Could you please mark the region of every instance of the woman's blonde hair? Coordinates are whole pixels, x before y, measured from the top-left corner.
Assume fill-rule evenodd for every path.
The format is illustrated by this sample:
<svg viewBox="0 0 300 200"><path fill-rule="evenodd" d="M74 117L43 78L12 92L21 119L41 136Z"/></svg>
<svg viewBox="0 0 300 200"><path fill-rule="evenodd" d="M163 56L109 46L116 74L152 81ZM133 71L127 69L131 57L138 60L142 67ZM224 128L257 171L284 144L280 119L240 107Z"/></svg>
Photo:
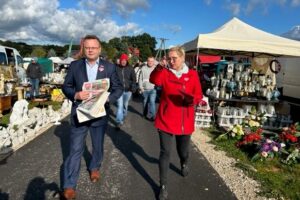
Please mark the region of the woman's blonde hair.
<svg viewBox="0 0 300 200"><path fill-rule="evenodd" d="M171 48L170 47L169 52L174 51L181 57L185 58L185 51L183 47L179 46L176 46Z"/></svg>

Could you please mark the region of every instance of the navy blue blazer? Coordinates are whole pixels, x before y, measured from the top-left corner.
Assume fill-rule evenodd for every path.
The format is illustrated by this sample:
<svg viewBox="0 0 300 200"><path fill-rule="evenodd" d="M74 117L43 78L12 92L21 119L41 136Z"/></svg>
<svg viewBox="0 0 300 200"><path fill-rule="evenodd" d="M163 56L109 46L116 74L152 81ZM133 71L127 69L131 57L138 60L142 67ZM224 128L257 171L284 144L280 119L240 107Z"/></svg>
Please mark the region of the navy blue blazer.
<svg viewBox="0 0 300 200"><path fill-rule="evenodd" d="M74 97L76 92L82 91L83 83L88 81L88 78L86 68L86 63L84 58L74 61L70 64L62 89L63 92L68 99L72 101L71 120L71 124L77 127L84 125L99 126L103 125L108 122L108 111L106 116L105 116L88 121L87 122L79 123L77 118L76 109L80 102L75 101ZM110 87L108 91L110 92L109 99L109 103L113 103L121 96L123 92L123 88L116 71L116 67L115 65L104 60L100 59L99 62L96 79L110 78ZM105 106L107 112L109 104L107 102Z"/></svg>

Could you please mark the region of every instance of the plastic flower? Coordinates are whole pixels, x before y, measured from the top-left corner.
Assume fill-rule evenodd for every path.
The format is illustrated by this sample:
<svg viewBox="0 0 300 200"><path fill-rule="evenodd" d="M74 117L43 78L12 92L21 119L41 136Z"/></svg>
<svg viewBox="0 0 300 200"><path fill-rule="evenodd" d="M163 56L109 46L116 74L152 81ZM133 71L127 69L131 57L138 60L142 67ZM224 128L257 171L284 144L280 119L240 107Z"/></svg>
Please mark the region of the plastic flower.
<svg viewBox="0 0 300 200"><path fill-rule="evenodd" d="M268 153L264 151L262 153L261 151L261 156L265 158L268 156Z"/></svg>
<svg viewBox="0 0 300 200"><path fill-rule="evenodd" d="M266 140L262 140L259 145L260 145L260 149L258 153L257 153L253 156L252 161L259 160L264 160L266 158L271 158L271 159L276 155L280 154L282 150L281 144L271 139L264 139Z"/></svg>
<svg viewBox="0 0 300 200"><path fill-rule="evenodd" d="M241 125L237 124L236 124L232 126L230 126L228 131L218 136L216 140L219 140L227 138L227 140L230 135L233 138L237 137L238 139L242 136L244 135L243 127Z"/></svg>
<svg viewBox="0 0 300 200"><path fill-rule="evenodd" d="M243 127L241 125L237 124L233 126L235 127L232 128L232 134L233 134L236 135L234 134L241 136L239 135L244 135Z"/></svg>
<svg viewBox="0 0 300 200"><path fill-rule="evenodd" d="M280 143L280 146L283 148L286 146L285 143Z"/></svg>
<svg viewBox="0 0 300 200"><path fill-rule="evenodd" d="M274 141L270 139L266 139L266 140L262 142L261 150L259 151L264 152L270 153L273 152L280 152L278 151L282 148L280 143Z"/></svg>
<svg viewBox="0 0 300 200"><path fill-rule="evenodd" d="M272 149L274 152L278 152L279 150L280 149L276 146L273 146Z"/></svg>
<svg viewBox="0 0 300 200"><path fill-rule="evenodd" d="M260 123L256 121L252 120L249 121L249 126L252 127L259 127L260 125Z"/></svg>
<svg viewBox="0 0 300 200"><path fill-rule="evenodd" d="M269 139L266 139L266 143L271 144L273 141Z"/></svg>
<svg viewBox="0 0 300 200"><path fill-rule="evenodd" d="M289 129L289 127L283 127L282 130L284 131L288 131Z"/></svg>
<svg viewBox="0 0 300 200"><path fill-rule="evenodd" d="M298 131L298 123L294 124L293 123L290 127L286 127L282 128L282 131L280 135L279 136L280 139L284 142L288 142L295 143L299 141L300 139L300 137L298 140L298 138L300 135Z"/></svg>

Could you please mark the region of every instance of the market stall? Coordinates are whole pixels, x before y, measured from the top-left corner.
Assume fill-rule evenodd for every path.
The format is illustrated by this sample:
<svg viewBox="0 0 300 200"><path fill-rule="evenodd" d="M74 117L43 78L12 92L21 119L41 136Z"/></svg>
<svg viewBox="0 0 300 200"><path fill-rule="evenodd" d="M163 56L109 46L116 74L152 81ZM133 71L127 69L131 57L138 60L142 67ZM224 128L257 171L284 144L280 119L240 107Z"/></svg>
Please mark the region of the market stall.
<svg viewBox="0 0 300 200"><path fill-rule="evenodd" d="M11 109L12 106L17 96L15 90L18 80L16 72L14 67L12 66L0 65L0 117L2 117L2 112L7 110Z"/></svg>
<svg viewBox="0 0 300 200"><path fill-rule="evenodd" d="M202 53L210 55L242 55L252 57L262 56L263 55L275 57L282 56L293 56L300 57L300 42L294 40L288 39L275 35L265 32L249 25L236 18L233 18L213 32L206 34L200 34L193 40L183 44L183 46L187 52L198 51L198 54Z"/></svg>
<svg viewBox="0 0 300 200"><path fill-rule="evenodd" d="M300 42L276 36L253 27L243 22L236 18L234 18L213 32L206 34L199 34L196 39L186 43L183 46L188 54L194 52L197 56L202 53L213 55L231 56L231 62L225 63L224 68L218 69L210 79L211 88L206 93L212 102L212 113L217 116L216 120L219 126L229 127L235 124L240 124L253 107L258 111L269 118L265 123L265 128L278 128L288 125L292 122L288 113L279 113L275 111L278 100L279 93L276 86L276 74L280 69L280 63L275 59L280 56L291 57L300 57Z"/></svg>

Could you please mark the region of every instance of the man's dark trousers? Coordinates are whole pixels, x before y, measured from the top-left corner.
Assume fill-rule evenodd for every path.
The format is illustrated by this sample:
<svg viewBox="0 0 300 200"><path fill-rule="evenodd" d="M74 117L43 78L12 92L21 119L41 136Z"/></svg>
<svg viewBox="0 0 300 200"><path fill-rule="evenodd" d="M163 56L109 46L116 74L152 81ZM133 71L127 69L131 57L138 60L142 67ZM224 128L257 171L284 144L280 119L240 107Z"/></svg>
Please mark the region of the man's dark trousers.
<svg viewBox="0 0 300 200"><path fill-rule="evenodd" d="M64 163L64 188L76 188L76 184L80 173L81 158L83 154L85 146L85 139L89 131L90 132L93 150L92 155L92 159L89 166L89 171L95 170L99 170L103 156L103 147L104 139L107 123L97 127L89 126L78 126L80 127L71 126L70 139L70 147L72 147L69 154L66 159Z"/></svg>

